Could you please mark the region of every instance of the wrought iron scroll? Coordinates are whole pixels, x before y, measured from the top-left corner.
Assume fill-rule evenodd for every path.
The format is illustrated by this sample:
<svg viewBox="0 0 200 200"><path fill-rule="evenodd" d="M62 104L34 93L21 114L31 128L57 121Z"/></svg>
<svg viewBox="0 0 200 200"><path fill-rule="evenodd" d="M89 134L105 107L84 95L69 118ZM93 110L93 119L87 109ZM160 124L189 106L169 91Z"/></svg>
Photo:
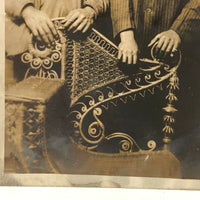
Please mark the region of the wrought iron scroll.
<svg viewBox="0 0 200 200"><path fill-rule="evenodd" d="M55 26L58 31L58 33L59 37L55 39L55 44L51 44L50 46L47 45L43 42L37 41L33 36L31 39L28 50L21 55L21 61L25 64L27 64L27 69L24 78L28 78L30 76L34 76L44 78L54 79L58 79L59 78L64 79L64 64L63 60L64 58L62 54L62 53L65 48L65 37L63 37L63 33L61 32L62 28L60 30L59 22L61 21L54 20L56 21L53 20Z"/></svg>
<svg viewBox="0 0 200 200"><path fill-rule="evenodd" d="M172 125L175 121L173 114L176 110L173 104L177 99L175 95L175 91L178 87L177 69L180 64L181 58L180 53L176 59L171 59L173 62L166 63L155 58L152 51L152 59L140 59L141 63L146 63L148 67L140 67L136 73L128 74L124 73L119 67L117 58L118 48L111 42L97 31L93 29L86 35L77 39L71 38L71 35L66 32L61 22L62 18L58 18L53 20L60 36L55 45L50 48L41 45L33 40L28 52L25 52L22 56L22 62L31 64L26 73L26 78L34 71L36 76L48 78L59 78L58 74L54 68L54 64L60 62L61 66L61 78L65 78L67 87L67 91L70 96L71 103L70 108L71 112L70 117L74 125L74 132L71 137L74 142L80 147L89 150L94 150L104 142L119 138L119 152L131 152L135 150L144 151L138 145L136 141L127 133L105 133L105 127L100 118L103 113L111 104L117 106L119 101L125 103L130 99L134 102L138 96L145 97L147 93L154 94L157 89L163 90L163 82L169 81L168 87L169 92L166 98L169 101L167 107L163 108L166 112L164 119L165 125L162 131L165 133L164 142L168 142L169 136L173 131ZM147 145L150 152L156 148L156 142L150 141Z"/></svg>
<svg viewBox="0 0 200 200"><path fill-rule="evenodd" d="M138 96L145 97L147 93L154 94L157 89L163 90L163 82L168 81L169 79L170 89L169 94L166 98L172 93L172 88L176 87L178 86L173 84L177 82L176 73L181 61L180 51L176 58L177 62L173 62L175 58L171 58L171 60L168 64L160 61L155 58L151 60L147 59L140 59L141 62L151 65L151 67L140 67L140 71L128 76L118 69L117 63L117 47L111 43L108 42L102 35L95 31L91 33L88 39L93 45L93 43L106 53L106 58L110 57L112 59L117 72L119 72L118 77L120 79L112 79L112 81L104 81L103 85L99 84L98 87L95 87L95 80L93 88L89 88L85 92L83 89L81 95L77 95L72 96L70 119L72 119L74 127L74 134L72 135L72 139L79 147L87 150L88 151L95 151L101 144L106 142L115 138L119 138L119 152L132 152L136 149L139 151L153 151L156 147L156 141L149 141L147 145L150 149L141 149L135 140L129 135L131 134L116 132L118 133L105 133L105 128L103 123L101 122L100 117L105 110L109 109L109 105L117 106L119 101L126 103L130 99L135 101ZM166 142L166 132L165 134L164 142ZM96 69L98 72L98 65L96 65ZM80 66L76 65L77 69ZM75 43L74 45L80 45ZM166 115L164 119L166 120Z"/></svg>

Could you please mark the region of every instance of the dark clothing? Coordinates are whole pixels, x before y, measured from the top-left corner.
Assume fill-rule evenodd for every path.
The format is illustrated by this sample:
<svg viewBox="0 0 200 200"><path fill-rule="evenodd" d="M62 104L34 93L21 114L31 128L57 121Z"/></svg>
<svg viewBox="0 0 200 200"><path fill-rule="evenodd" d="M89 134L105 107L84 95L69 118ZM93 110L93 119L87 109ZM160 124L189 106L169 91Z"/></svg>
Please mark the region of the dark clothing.
<svg viewBox="0 0 200 200"><path fill-rule="evenodd" d="M111 0L111 15L113 23L114 35L115 36L122 31L132 28L135 34L136 40L140 48L146 46L157 34L167 30L171 29L177 32L183 42L190 41L193 34L197 35L200 27L200 0L129 0Z"/></svg>
<svg viewBox="0 0 200 200"><path fill-rule="evenodd" d="M199 55L199 45L200 39L199 35L200 29L200 0L127 0L111 0L111 14L114 34L115 38L119 33L128 29L133 29L136 41L138 45L142 57L149 55L147 45L156 35L164 31L171 29L178 33L181 39L182 63L178 71L178 75L180 79L180 87L181 89L178 95L179 102L177 106L179 112L177 112L176 129L176 135L181 134L190 133L190 130L195 129L199 124L200 115L199 106L200 92L199 88L200 82L198 76L200 72L199 63L200 62ZM158 100L153 99L154 102L158 103Z"/></svg>

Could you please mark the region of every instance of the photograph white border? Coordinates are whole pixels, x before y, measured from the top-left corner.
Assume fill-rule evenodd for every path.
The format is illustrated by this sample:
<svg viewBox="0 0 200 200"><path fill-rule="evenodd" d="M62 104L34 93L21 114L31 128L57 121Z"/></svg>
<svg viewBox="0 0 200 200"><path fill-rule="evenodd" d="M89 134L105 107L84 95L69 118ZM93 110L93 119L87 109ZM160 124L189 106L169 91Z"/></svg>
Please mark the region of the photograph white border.
<svg viewBox="0 0 200 200"><path fill-rule="evenodd" d="M125 188L137 188L148 189L146 188L155 189L192 190L200 190L200 180L179 179L159 178L148 178L136 177L114 176L81 175L53 174L4 174L4 118L5 114L4 105L4 90L5 58L5 21L5 12L4 1L0 1L0 21L1 25L0 38L0 63L1 67L0 80L0 109L1 113L0 124L0 176L0 185L15 186L38 186L73 187L101 187L103 182L108 184L104 186L112 187L112 185L108 185L113 182L116 187Z"/></svg>

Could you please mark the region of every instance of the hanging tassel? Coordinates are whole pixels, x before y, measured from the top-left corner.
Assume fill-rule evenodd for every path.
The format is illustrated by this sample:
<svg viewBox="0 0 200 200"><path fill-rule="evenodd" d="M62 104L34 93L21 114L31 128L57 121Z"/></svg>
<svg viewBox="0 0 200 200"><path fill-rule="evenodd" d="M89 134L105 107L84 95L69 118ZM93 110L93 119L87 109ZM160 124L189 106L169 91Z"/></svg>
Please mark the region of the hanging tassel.
<svg viewBox="0 0 200 200"><path fill-rule="evenodd" d="M178 101L178 99L175 94L175 90L178 90L179 88L179 79L176 72L175 71L171 77L170 77L168 86L167 87L169 90L167 96L166 95L165 99L168 100L167 106L162 109L166 112L166 113L163 118L164 124L164 128L163 126L162 132L164 133L164 137L163 139L164 143L168 143L170 142L170 138L169 136L174 133L173 125L175 122L175 120L174 113L178 111L174 106L172 103Z"/></svg>

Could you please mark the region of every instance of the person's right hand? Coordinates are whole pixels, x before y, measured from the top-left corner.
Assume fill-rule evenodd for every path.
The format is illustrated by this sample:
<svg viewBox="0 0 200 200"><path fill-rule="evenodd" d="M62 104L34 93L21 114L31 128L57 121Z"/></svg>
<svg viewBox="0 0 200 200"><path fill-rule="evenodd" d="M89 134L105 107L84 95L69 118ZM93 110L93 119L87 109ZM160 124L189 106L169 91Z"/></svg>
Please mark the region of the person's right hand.
<svg viewBox="0 0 200 200"><path fill-rule="evenodd" d="M131 64L136 64L137 60L138 48L138 46L134 38L134 34L132 30L128 30L120 33L121 43L119 45L119 50L118 59L122 59L123 64L124 63Z"/></svg>
<svg viewBox="0 0 200 200"><path fill-rule="evenodd" d="M93 23L94 21L95 16L95 12L94 9L88 6L84 7L86 8L76 9L72 10L62 22L65 27L69 31L73 30L73 33L80 31L83 33L85 33Z"/></svg>
<svg viewBox="0 0 200 200"><path fill-rule="evenodd" d="M45 43L49 45L54 43L54 39L58 36L57 33L57 32L52 22L48 16L47 14L42 11L36 9L32 6L27 6L22 12L22 16L27 26L35 37L40 41L44 41Z"/></svg>

